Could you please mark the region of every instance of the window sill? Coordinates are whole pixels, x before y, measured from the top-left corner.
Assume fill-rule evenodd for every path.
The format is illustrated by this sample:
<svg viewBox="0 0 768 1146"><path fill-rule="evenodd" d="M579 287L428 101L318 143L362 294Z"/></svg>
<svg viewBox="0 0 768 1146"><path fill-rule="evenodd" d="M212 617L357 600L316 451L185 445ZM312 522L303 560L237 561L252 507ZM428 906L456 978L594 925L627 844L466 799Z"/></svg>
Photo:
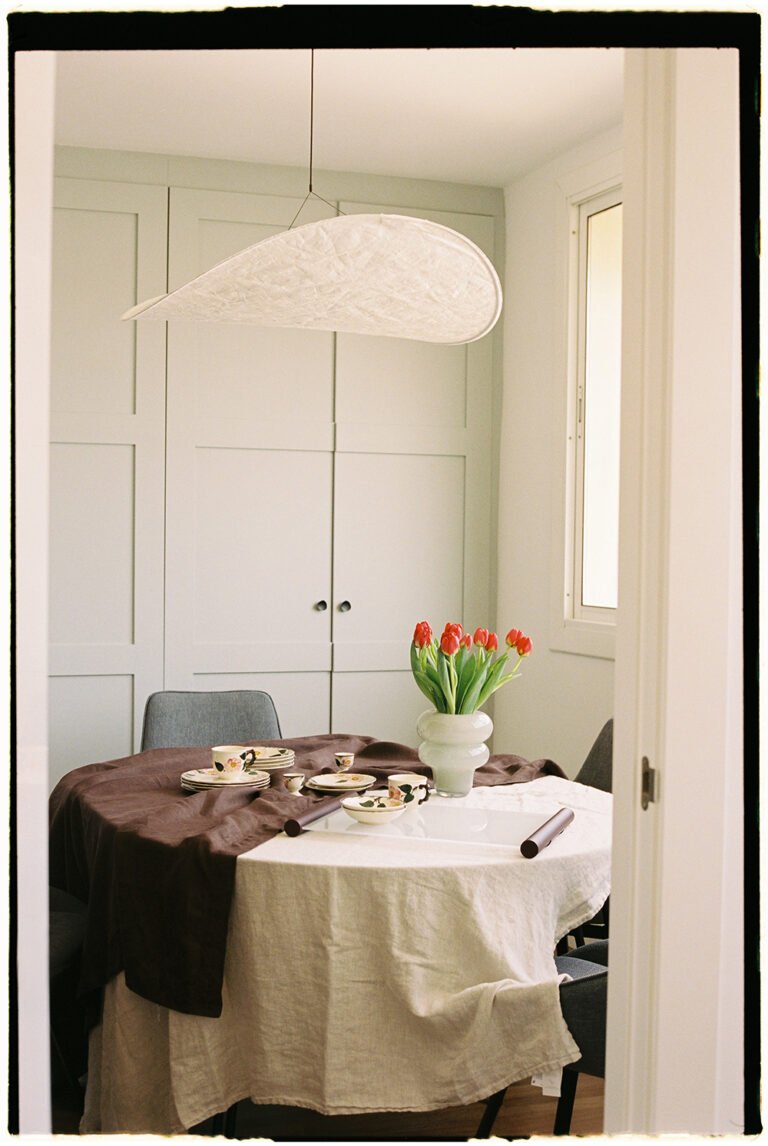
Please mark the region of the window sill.
<svg viewBox="0 0 768 1146"><path fill-rule="evenodd" d="M551 626L549 645L552 650L611 660L615 658L615 643L616 625L610 623L581 620L563 620L559 624L554 622Z"/></svg>

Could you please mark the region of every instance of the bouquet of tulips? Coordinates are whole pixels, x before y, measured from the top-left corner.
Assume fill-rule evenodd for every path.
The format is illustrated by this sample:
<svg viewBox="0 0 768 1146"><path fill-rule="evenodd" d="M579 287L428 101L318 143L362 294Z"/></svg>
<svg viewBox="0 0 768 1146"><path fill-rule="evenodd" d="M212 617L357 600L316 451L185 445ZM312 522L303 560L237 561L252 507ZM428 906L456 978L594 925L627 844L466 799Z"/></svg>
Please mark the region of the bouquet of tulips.
<svg viewBox="0 0 768 1146"><path fill-rule="evenodd" d="M505 638L506 650L500 654L497 635L483 628L476 629L473 635L464 632L460 623L447 623L439 641L434 635L428 622L422 621L416 625L410 652L411 668L417 685L439 713L456 714L470 714L480 708L497 689L518 675L521 661L532 652L532 640L518 629L510 629ZM510 671L506 671L513 649L518 657Z"/></svg>

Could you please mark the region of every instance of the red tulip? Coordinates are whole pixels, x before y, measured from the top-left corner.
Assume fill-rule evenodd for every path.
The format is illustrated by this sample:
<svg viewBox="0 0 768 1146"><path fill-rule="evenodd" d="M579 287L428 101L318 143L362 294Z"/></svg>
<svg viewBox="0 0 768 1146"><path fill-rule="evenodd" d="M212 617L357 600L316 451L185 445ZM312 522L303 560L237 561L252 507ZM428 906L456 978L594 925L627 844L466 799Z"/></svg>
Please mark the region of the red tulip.
<svg viewBox="0 0 768 1146"><path fill-rule="evenodd" d="M463 634L463 629L460 623L447 623L444 630L444 634L452 633L460 640Z"/></svg>
<svg viewBox="0 0 768 1146"><path fill-rule="evenodd" d="M425 647L431 644L433 637L431 628L428 622L422 621L417 624L415 630L413 638L413 644L420 648Z"/></svg>
<svg viewBox="0 0 768 1146"><path fill-rule="evenodd" d="M442 636L440 644L441 651L447 656L452 656L456 654L460 646L460 637L454 632L446 630Z"/></svg>
<svg viewBox="0 0 768 1146"><path fill-rule="evenodd" d="M483 628L476 628L474 635L474 643L481 647L486 647L489 634L488 630Z"/></svg>
<svg viewBox="0 0 768 1146"><path fill-rule="evenodd" d="M496 633L490 631L486 644L486 648L488 652L496 651L498 648L498 639Z"/></svg>
<svg viewBox="0 0 768 1146"><path fill-rule="evenodd" d="M521 634L515 646L519 656L526 656L530 654L532 650L532 641L530 637Z"/></svg>
<svg viewBox="0 0 768 1146"><path fill-rule="evenodd" d="M517 642L523 635L522 631L515 629L511 629L506 636L505 641L506 645L511 648L516 646Z"/></svg>
<svg viewBox="0 0 768 1146"><path fill-rule="evenodd" d="M472 636L468 633L461 637L460 644L468 649L471 649L472 643Z"/></svg>

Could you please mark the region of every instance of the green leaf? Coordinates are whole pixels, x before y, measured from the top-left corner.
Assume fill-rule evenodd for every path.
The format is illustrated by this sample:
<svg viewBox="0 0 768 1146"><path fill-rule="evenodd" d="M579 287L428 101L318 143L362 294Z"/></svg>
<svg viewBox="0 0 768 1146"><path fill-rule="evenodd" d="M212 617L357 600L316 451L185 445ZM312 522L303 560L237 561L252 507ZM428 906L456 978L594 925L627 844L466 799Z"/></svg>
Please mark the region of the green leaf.
<svg viewBox="0 0 768 1146"><path fill-rule="evenodd" d="M438 657L438 669L440 680L440 684L445 703L444 711L450 714L455 713L455 695L452 685L448 660L445 654L440 653Z"/></svg>
<svg viewBox="0 0 768 1146"><path fill-rule="evenodd" d="M464 711L462 706L466 697L470 690L474 685L478 678L484 678L484 667L478 658L473 657L465 663L464 669L459 678L456 696L456 710L460 713Z"/></svg>
<svg viewBox="0 0 768 1146"><path fill-rule="evenodd" d="M419 688L430 701L434 704L438 711L442 711L440 703L440 692L429 679L426 675L419 670L415 670L413 673L414 678Z"/></svg>
<svg viewBox="0 0 768 1146"><path fill-rule="evenodd" d="M466 714L474 712L478 706L479 696L485 680L485 672L481 671L467 690L463 696L461 706L459 710L461 714Z"/></svg>
<svg viewBox="0 0 768 1146"><path fill-rule="evenodd" d="M503 654L493 665L488 673L486 680L480 692L478 699L478 706L482 706L488 698L500 685L500 681L507 659L507 654Z"/></svg>

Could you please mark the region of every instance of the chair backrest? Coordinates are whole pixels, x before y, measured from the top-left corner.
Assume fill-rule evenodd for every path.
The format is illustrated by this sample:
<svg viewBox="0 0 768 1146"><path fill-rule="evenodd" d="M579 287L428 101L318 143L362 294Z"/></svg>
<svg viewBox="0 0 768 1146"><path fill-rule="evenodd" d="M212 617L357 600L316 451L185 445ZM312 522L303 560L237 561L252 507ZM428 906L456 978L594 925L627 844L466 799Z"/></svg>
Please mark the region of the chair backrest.
<svg viewBox="0 0 768 1146"><path fill-rule="evenodd" d="M580 1059L568 1065L566 1069L605 1078L606 1023L607 1007L607 966L588 961L590 943L580 950L587 953L583 958L559 957L555 960L558 972L570 974L571 980L561 984L559 989L562 1014L567 1026L581 1053Z"/></svg>
<svg viewBox="0 0 768 1146"><path fill-rule="evenodd" d="M164 747L193 747L246 742L259 738L278 739L282 736L278 717L272 698L266 692L247 690L201 692L193 691L165 691L152 694L148 699L145 708L141 750Z"/></svg>
<svg viewBox="0 0 768 1146"><path fill-rule="evenodd" d="M608 792L612 791L613 720L611 717L603 727L592 746L576 777L577 782Z"/></svg>

